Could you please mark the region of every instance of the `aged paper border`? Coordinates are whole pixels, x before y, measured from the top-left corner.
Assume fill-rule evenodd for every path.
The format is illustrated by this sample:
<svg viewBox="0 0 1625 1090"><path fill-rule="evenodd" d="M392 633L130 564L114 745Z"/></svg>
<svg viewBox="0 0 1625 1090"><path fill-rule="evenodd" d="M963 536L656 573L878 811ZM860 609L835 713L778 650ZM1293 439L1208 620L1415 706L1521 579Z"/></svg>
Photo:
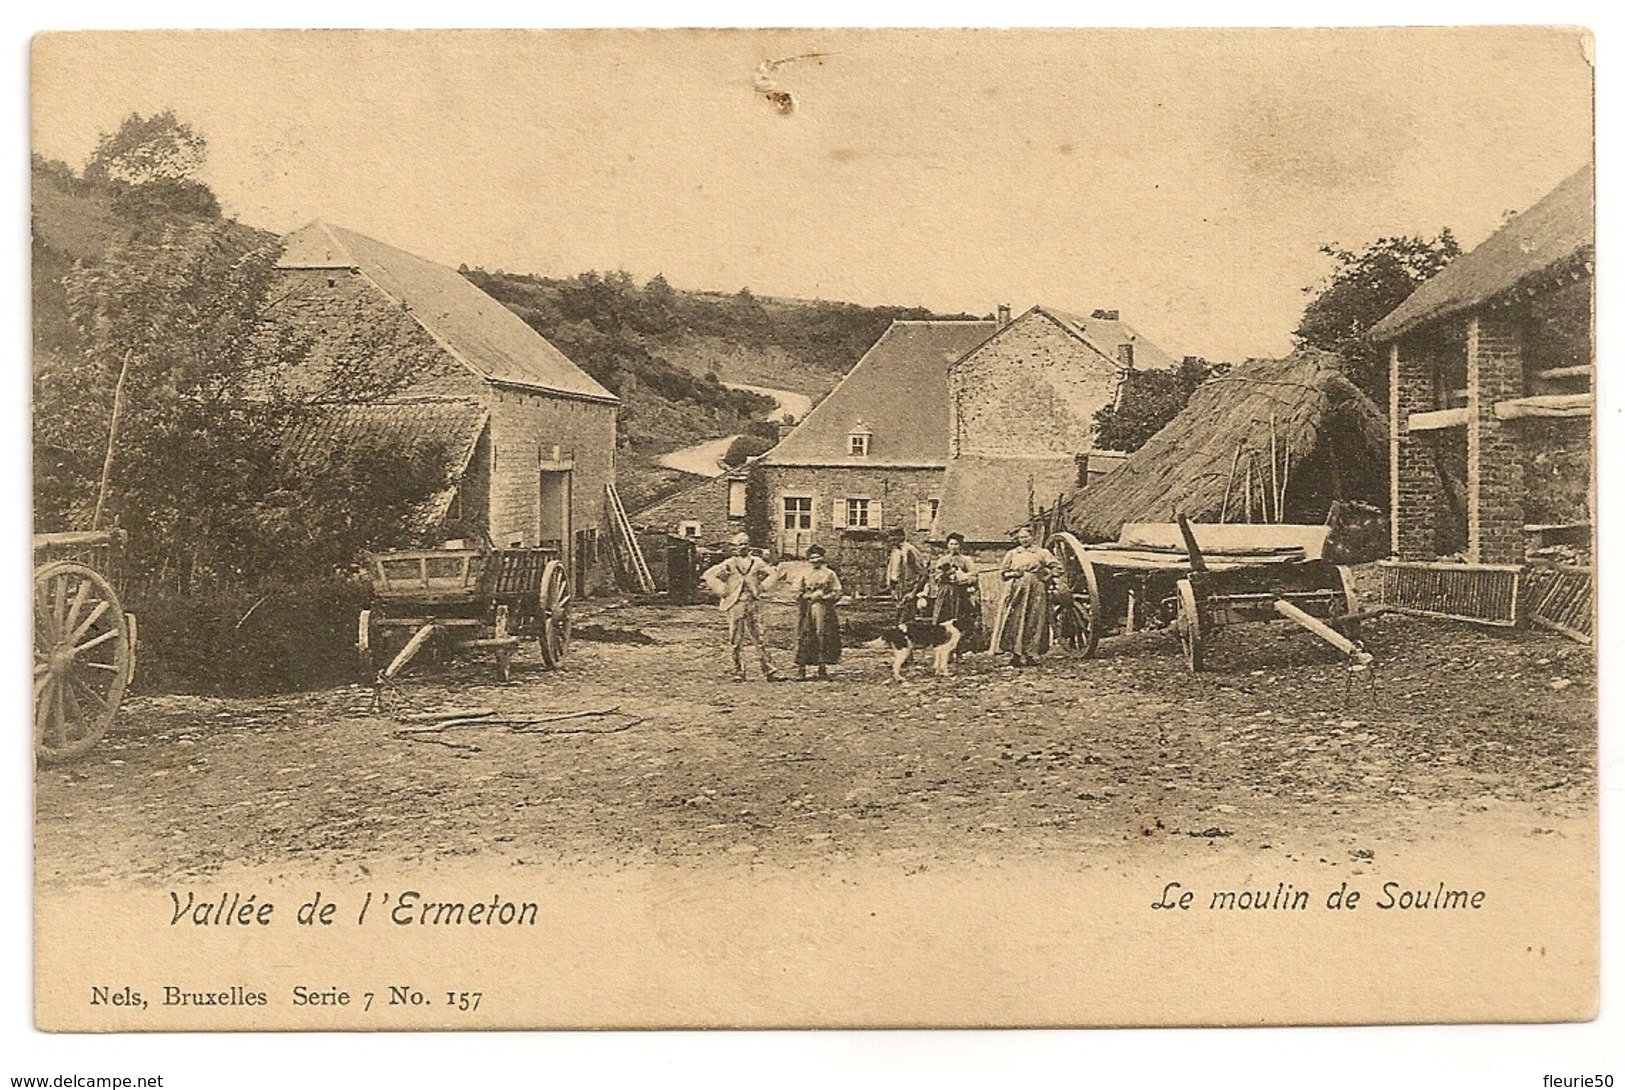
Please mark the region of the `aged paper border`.
<svg viewBox="0 0 1625 1090"><path fill-rule="evenodd" d="M1608 1026L1618 1027L1612 1017L1610 996L1617 1000L1618 992L1605 982L1603 995L1604 1015L1602 1020L1589 1026L1579 1027L1548 1027L1538 1030L1533 1029L1523 1032L1511 1031L1514 1036L1535 1037L1532 1043L1538 1048L1543 1038L1550 1044L1550 1039L1564 1037L1575 1038L1586 1032L1599 1031ZM1611 802L1609 795L1617 792L1617 783L1611 793L1609 789L1609 780L1607 760L1617 747L1610 744L1610 739L1617 733L1609 715L1605 711L1604 720L1604 788L1602 802L1603 817L1607 827L1605 833L1609 838L1604 844L1609 845L1617 845L1617 840L1613 839L1613 833L1609 832L1617 823L1617 815L1614 811L1619 807ZM1361 1030L1359 1031L1344 1031L1342 1038L1344 1043L1348 1043L1351 1033L1365 1040L1362 1047L1371 1047L1371 1036L1391 1038L1386 1044L1375 1044L1376 1048L1390 1048L1395 1046L1392 1038L1405 1038L1408 1032L1399 1030ZM1324 1034L1330 1031L1262 1031L1254 1035L1260 1037L1266 1036L1277 1039L1270 1043L1272 1047L1280 1045L1284 1033L1289 1049L1293 1047L1292 1039L1297 1038L1299 1042ZM1412 1037L1421 1032L1436 1038L1441 1037L1462 1036L1471 1037L1475 1035L1473 1030L1431 1029L1424 1031L1409 1031ZM1610 384L1603 387L1603 400L1599 408L1599 419L1606 419L1605 415L1618 412L1618 406L1608 392L1613 388ZM1616 907L1620 903L1617 898L1609 896L1606 890L1610 888L1617 888L1617 875L1612 868L1607 865L1605 851L1605 868L1604 875L1605 883L1613 883L1605 887L1605 904L1610 904ZM13 899L20 905L26 905L30 899L28 881L26 852L19 868L7 868L14 873L20 868L24 877L21 896ZM82 1050L100 1050L103 1039L92 1038L88 1040L77 1040L71 1039L60 1042ZM222 1037L197 1043L208 1049L219 1048L223 1054L229 1046ZM1603 449L1600 461L1604 465L1611 465L1610 444L1605 428L1603 431ZM1610 614L1609 605L1615 598L1610 593L1611 584L1605 580L1604 585L1603 614L1605 618ZM1613 340L1607 336L1606 327L1599 345L1599 356L1607 356ZM1616 505L1608 500L1612 498L1605 495L1603 517L1606 524L1611 525L1613 521L1610 513ZM1609 708L1613 706L1609 693L1611 687L1608 683L1607 673L1604 669L1604 707ZM27 779L26 775L19 778L23 789L16 793L16 799L26 800L28 796ZM6 1021L8 1035L11 1027L11 1010L9 1002L6 1008ZM1607 185L1606 179L1610 176L1605 160L1604 167L1604 181L1598 191L1606 190ZM21 456L10 464L15 466L26 463L26 447ZM26 315L18 315L19 322L16 327L26 331ZM27 942L20 942L13 947L26 956ZM1606 967L1610 961L1608 954L1610 946L1605 937L1604 954ZM23 1013L21 1021L26 1025L27 1019L27 1003L20 1004ZM21 809L24 815L24 827L26 828L30 817L25 804ZM18 490L21 497L26 497L26 478L20 485ZM325 1046L320 1045L320 1038L310 1043L318 1051L325 1051ZM1212 1039L1213 1034L1195 1034L1196 1039ZM33 1044L38 1035L29 1033L24 1037ZM1607 314L1610 308L1605 302L1599 309L1600 313ZM26 915L19 925L26 932L27 922ZM981 1044L985 1044L990 1035L975 1035L981 1037ZM19 609L15 613L20 614L22 608L26 608L26 604L18 601ZM12 991L17 993L19 982L14 981ZM1008 1037L1008 1035L991 1035L995 1040ZM84 1068L84 1063L74 1063L73 1068ZM1609 236L1605 221L1603 228L1605 237ZM15 926L7 931L14 935L18 927ZM177 1038L169 1038L170 1043L179 1043ZM66 1054L63 1050L52 1049L60 1055ZM22 402L26 403L26 391L23 391ZM1599 94L1602 89L1601 77L1599 77ZM188 1048L194 1042L188 1037ZM167 1049L160 1049L157 1054L161 1055ZM820 24L831 20L818 19ZM1608 116L1600 110L1599 117ZM813 20L798 20L805 24ZM1265 1043L1260 1040L1255 1043L1261 1046ZM927 1050L938 1046L926 1045ZM1474 13L1478 17L1482 17L1484 13ZM939 1035L932 1035L933 1040L937 1040ZM1549 1056L1548 1059L1557 1059L1557 1056ZM156 1044L163 1045L164 1041L160 1040ZM1616 975L1611 975L1608 979L1615 979ZM1405 1045L1400 1043L1399 1048L1404 1049ZM752 1046L747 1045L745 1050L748 1051ZM1617 765L1617 754L1613 760ZM1588 20L1595 26L1595 20ZM114 1045L114 1052L120 1046ZM22 350L26 352L26 347L22 345ZM26 195L22 199L26 204ZM757 1035L757 1040L764 1039ZM1148 1034L1140 1036L1154 1036ZM1545 1066L1554 1066L1549 1063Z"/></svg>

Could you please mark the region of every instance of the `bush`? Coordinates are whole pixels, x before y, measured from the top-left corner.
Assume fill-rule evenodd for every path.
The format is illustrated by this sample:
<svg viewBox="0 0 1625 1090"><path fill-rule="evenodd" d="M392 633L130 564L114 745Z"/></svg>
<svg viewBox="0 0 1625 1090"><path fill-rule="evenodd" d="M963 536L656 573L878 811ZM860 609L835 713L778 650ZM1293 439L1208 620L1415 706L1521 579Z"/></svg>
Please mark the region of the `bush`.
<svg viewBox="0 0 1625 1090"><path fill-rule="evenodd" d="M362 580L335 577L267 588L199 591L184 595L163 588L128 594L123 605L139 619L135 685L142 691L248 695L316 688L362 680L355 644L358 613L370 600L370 586Z"/></svg>

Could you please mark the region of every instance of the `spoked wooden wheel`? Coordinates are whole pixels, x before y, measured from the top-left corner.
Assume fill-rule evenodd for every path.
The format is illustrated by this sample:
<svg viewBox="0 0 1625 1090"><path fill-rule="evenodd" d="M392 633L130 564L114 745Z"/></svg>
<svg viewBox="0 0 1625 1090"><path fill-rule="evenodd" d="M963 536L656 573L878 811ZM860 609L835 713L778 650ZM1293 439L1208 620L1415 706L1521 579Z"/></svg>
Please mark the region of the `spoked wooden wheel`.
<svg viewBox="0 0 1625 1090"><path fill-rule="evenodd" d="M131 645L126 619L111 585L97 571L76 562L59 560L37 570L34 582L34 644L33 695L36 753L41 764L68 760L87 753L110 727L128 681L131 668Z"/></svg>
<svg viewBox="0 0 1625 1090"><path fill-rule="evenodd" d="M1203 665L1205 636L1194 590L1189 580L1182 579L1177 582L1178 606L1176 625L1188 666L1192 672L1201 672Z"/></svg>
<svg viewBox="0 0 1625 1090"><path fill-rule="evenodd" d="M1092 656L1098 647L1101 605L1097 575L1081 541L1067 531L1052 535L1048 546L1061 562L1064 572L1061 591L1057 598L1057 624L1060 641L1067 646L1081 651L1085 657Z"/></svg>
<svg viewBox="0 0 1625 1090"><path fill-rule="evenodd" d="M544 661L549 668L557 668L562 664L567 650L571 629L569 584L564 567L558 560L551 560L544 568L540 593L541 626L540 645Z"/></svg>

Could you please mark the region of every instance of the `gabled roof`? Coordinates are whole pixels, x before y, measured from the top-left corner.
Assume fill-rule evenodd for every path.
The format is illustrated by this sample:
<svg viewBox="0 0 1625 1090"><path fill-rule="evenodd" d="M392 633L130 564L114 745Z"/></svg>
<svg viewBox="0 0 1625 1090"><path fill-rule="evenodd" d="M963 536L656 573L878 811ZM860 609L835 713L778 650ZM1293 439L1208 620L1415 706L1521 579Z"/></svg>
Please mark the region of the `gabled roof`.
<svg viewBox="0 0 1625 1090"><path fill-rule="evenodd" d="M1513 218L1472 251L1454 260L1371 328L1369 338L1380 343L1389 342L1426 323L1471 310L1500 298L1549 272L1576 269L1593 259L1595 243L1594 167L1587 164L1533 206Z"/></svg>
<svg viewBox="0 0 1625 1090"><path fill-rule="evenodd" d="M424 399L369 403L316 404L306 407L281 446L282 452L311 473L322 473L336 451L358 447L387 446L407 455L433 451L440 455L445 478L454 484L428 498L412 516L413 530L431 530L444 519L458 480L466 472L489 419L489 411L476 402L458 399Z"/></svg>
<svg viewBox="0 0 1625 1090"><path fill-rule="evenodd" d="M1035 316L1045 317L1114 367L1122 367L1118 354L1118 345L1132 342L1134 366L1138 370L1171 369L1177 362L1158 346L1142 337L1130 324L1118 318L1087 317L1039 304L1034 306L1010 322L1004 329L1012 329ZM983 343L992 344L1005 330L1001 330Z"/></svg>
<svg viewBox="0 0 1625 1090"><path fill-rule="evenodd" d="M942 467L949 451L947 370L951 364L989 337L996 329L994 321L962 320L900 321L895 320L845 377L779 444L758 460L766 465L906 467ZM866 457L848 455L849 436L861 423L872 436L871 451Z"/></svg>
<svg viewBox="0 0 1625 1090"><path fill-rule="evenodd" d="M944 478L941 500L931 534L931 540L943 540L948 533L960 532L971 545L1009 541L1013 528L1027 523L1034 511L1053 507L1061 496L1077 486L1078 464L1073 455L1009 456L963 455L950 460Z"/></svg>
<svg viewBox="0 0 1625 1090"><path fill-rule="evenodd" d="M416 322L451 355L477 375L490 382L534 388L572 397L615 403L618 399L517 316L455 271L357 233L318 221L287 236L278 267L286 269L355 270L387 296L403 305Z"/></svg>

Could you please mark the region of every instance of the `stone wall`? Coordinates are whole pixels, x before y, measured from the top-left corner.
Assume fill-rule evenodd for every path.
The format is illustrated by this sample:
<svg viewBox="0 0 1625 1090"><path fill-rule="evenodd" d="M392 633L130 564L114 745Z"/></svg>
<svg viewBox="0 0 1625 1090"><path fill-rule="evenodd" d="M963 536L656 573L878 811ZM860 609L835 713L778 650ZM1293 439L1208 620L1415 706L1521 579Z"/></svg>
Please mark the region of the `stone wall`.
<svg viewBox="0 0 1625 1090"><path fill-rule="evenodd" d="M1093 448L1093 413L1116 399L1123 369L1079 341L1042 312L1033 312L1005 329L949 371L950 453L956 455L994 455L1077 454Z"/></svg>
<svg viewBox="0 0 1625 1090"><path fill-rule="evenodd" d="M918 544L925 534L916 530L916 504L941 496L943 469L891 468L879 466L847 467L810 467L762 465L771 507L774 540L767 544L776 551L787 551L783 523L783 498L787 495L812 495L813 528L806 544L818 543L830 548L839 541L843 530L834 524L834 502L851 497L864 497L880 507L878 525L871 519L871 530L905 529Z"/></svg>
<svg viewBox="0 0 1625 1090"><path fill-rule="evenodd" d="M1468 560L1479 563L1518 564L1524 561L1523 533L1524 459L1514 424L1495 419L1494 403L1524 397L1523 330L1513 321L1476 316L1468 321Z"/></svg>

